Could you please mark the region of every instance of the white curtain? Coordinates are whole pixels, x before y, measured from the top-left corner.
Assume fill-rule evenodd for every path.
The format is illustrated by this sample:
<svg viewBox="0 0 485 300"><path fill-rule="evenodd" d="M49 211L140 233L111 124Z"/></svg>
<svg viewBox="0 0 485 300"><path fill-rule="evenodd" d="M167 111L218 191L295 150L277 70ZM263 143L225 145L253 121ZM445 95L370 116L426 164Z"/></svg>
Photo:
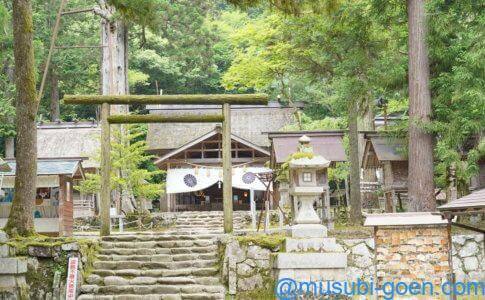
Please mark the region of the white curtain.
<svg viewBox="0 0 485 300"><path fill-rule="evenodd" d="M59 176L57 175L42 175L36 177L37 182L36 183L36 187L59 187ZM1 188L14 188L15 176L4 176Z"/></svg>
<svg viewBox="0 0 485 300"><path fill-rule="evenodd" d="M191 168L168 169L167 174L166 185L168 194L190 192L202 190L207 188L223 180L222 168L216 168L197 167ZM266 190L264 185L256 176L257 173L270 172L271 169L260 167L238 167L232 169L232 186L236 188L250 190L250 189L263 191Z"/></svg>

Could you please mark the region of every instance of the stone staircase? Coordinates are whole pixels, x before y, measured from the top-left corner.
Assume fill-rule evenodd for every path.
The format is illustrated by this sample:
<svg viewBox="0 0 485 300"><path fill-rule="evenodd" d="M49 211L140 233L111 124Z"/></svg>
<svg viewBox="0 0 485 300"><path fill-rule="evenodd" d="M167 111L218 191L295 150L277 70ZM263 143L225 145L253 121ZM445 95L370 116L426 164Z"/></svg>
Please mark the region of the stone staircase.
<svg viewBox="0 0 485 300"><path fill-rule="evenodd" d="M200 212L191 211L187 212L183 212L177 213L177 217L174 229L191 233L203 232L222 233L223 231L223 211L214 211ZM249 216L249 212L243 211L235 211L233 214L233 219L234 229L237 230L245 229L250 222Z"/></svg>
<svg viewBox="0 0 485 300"><path fill-rule="evenodd" d="M124 300L139 299L147 300L156 299L225 299L225 288L220 281L219 259L217 245L217 238L223 231L223 216L221 211L213 212L178 212L175 225L167 231L159 233L151 232L144 232L114 235L102 238L100 244L100 250L91 273L85 280L85 284L81 286L81 294L77 299L120 299ZM234 212L234 219L235 228L243 228L247 225L246 212Z"/></svg>
<svg viewBox="0 0 485 300"><path fill-rule="evenodd" d="M206 234L188 235L175 232L168 232L160 234L153 233L149 234L139 233L127 235L115 235L108 237L103 237L100 244L101 248L92 272L86 279L86 283L81 288L81 296L77 299L224 299L225 289L219 281L218 256L216 241L216 235Z"/></svg>

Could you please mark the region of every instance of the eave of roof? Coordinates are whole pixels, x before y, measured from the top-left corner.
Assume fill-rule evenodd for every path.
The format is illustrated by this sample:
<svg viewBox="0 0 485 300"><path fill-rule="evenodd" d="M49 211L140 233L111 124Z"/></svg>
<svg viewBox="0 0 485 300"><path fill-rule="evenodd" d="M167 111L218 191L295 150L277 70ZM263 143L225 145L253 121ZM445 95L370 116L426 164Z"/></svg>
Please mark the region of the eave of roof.
<svg viewBox="0 0 485 300"><path fill-rule="evenodd" d="M319 155L332 162L337 162L346 161L347 159L343 145L343 138L345 131L341 130L331 130L327 131L301 131L279 132L267 132L268 136L272 142L272 160L277 163L284 163L290 155L298 151L299 138L305 135L311 138L310 144L312 147L315 154Z"/></svg>
<svg viewBox="0 0 485 300"><path fill-rule="evenodd" d="M37 176L48 175L68 175L72 177L76 176L77 173L84 179L84 171L82 165L82 160L76 159L37 159ZM8 160L6 161L9 166L11 170L7 172L0 172L4 176L16 176L16 160Z"/></svg>
<svg viewBox="0 0 485 300"><path fill-rule="evenodd" d="M197 138L191 141L180 147L169 152L153 162L156 164L159 164L173 156L180 153L201 142L219 133L221 128L217 127L216 128ZM230 138L238 142L254 149L270 157L270 152L263 148L256 145L244 139L233 134L232 133Z"/></svg>
<svg viewBox="0 0 485 300"><path fill-rule="evenodd" d="M485 188L473 192L465 196L452 201L437 208L441 212L449 212L453 213L453 212L481 210L485 209Z"/></svg>
<svg viewBox="0 0 485 300"><path fill-rule="evenodd" d="M275 137L294 137L298 136L299 137L303 135L312 136L336 136L334 135L342 136L348 131L344 130L322 130L320 131L279 131L267 132L263 132L263 134L267 134L269 139L271 139Z"/></svg>

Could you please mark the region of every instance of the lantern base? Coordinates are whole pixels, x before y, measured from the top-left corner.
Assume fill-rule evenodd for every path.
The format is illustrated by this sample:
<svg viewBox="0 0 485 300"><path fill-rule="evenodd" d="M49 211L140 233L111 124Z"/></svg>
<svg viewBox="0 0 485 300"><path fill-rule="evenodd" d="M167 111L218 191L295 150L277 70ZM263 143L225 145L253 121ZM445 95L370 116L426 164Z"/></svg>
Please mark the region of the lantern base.
<svg viewBox="0 0 485 300"><path fill-rule="evenodd" d="M327 229L324 225L320 224L297 224L292 226L288 229L288 233L290 237L297 238L320 238L327 237Z"/></svg>

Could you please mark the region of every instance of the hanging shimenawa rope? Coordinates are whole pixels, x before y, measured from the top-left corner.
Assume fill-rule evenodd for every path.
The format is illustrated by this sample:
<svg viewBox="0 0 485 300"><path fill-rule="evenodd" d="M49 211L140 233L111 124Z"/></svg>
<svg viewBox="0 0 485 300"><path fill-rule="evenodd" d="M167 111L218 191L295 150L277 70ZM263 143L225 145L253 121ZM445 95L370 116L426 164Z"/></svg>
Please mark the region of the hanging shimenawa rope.
<svg viewBox="0 0 485 300"><path fill-rule="evenodd" d="M210 166L192 163L189 162L184 160L180 160L179 163L182 163L188 165L193 166L197 168L205 168L218 169L222 169L222 167L216 166ZM237 165L233 165L233 168L241 167L245 167L253 163L263 160L262 158L260 159L255 159L251 161L243 163Z"/></svg>

